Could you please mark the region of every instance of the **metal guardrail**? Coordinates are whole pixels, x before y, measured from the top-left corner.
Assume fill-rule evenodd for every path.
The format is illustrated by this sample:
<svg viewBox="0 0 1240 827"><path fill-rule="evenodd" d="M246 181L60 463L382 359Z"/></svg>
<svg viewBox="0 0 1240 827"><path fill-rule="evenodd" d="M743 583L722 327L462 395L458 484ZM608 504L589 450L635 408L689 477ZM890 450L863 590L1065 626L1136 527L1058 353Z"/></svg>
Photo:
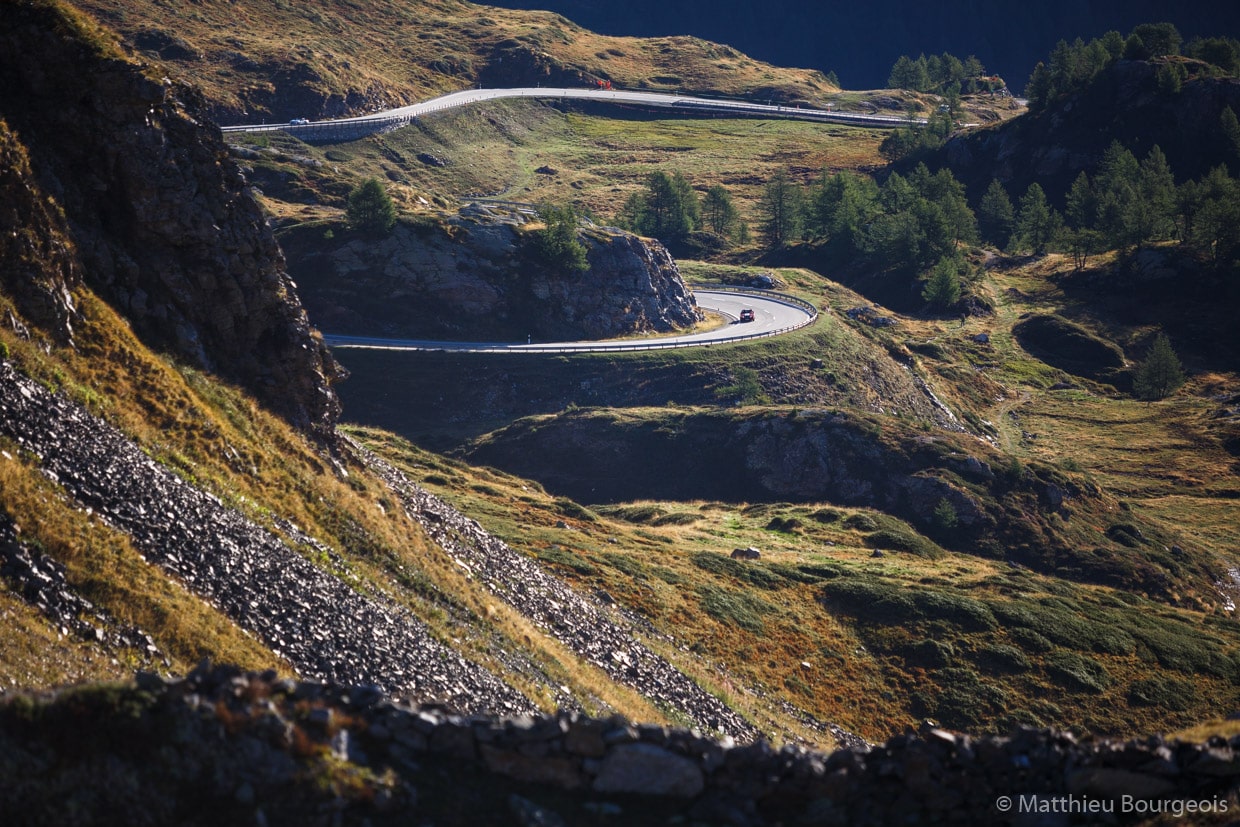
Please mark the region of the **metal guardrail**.
<svg viewBox="0 0 1240 827"><path fill-rule="evenodd" d="M627 352L713 346L773 337L795 331L810 325L819 318L820 312L814 304L789 294L758 289L711 285L707 290L714 292L725 292L755 296L804 310L808 317L796 324L770 331L729 337L725 339L695 342L661 342L656 339L614 345L603 343L572 345L527 345L500 343L463 343L455 348L444 342L426 346L374 345L340 342L339 338L357 338L324 336L327 345L337 347L362 347L373 349L415 350L427 352L451 352L501 354L594 353Z"/></svg>
<svg viewBox="0 0 1240 827"><path fill-rule="evenodd" d="M705 284L700 286L704 291L715 292L723 292L750 295L797 307L807 311L815 318L819 315L819 308L811 302L790 294L768 289L735 286L722 284ZM693 285L688 285L692 289Z"/></svg>

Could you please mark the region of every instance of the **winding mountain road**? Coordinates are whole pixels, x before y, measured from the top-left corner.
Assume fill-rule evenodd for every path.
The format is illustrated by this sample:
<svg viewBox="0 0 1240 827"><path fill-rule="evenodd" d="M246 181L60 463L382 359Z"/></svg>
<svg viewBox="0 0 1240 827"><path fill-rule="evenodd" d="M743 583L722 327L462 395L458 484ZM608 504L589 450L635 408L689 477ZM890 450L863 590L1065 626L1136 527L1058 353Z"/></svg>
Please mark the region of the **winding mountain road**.
<svg viewBox="0 0 1240 827"><path fill-rule="evenodd" d="M681 113L706 115L725 114L843 123L880 128L895 128L910 122L906 116L807 108L736 100L706 98L667 93L616 89L527 87L500 89L471 89L448 94L416 104L357 117L318 121L274 124L240 125L221 127L225 133L282 131L307 140L341 140L400 127L420 117L437 111L504 98L568 99L672 109ZM925 124L925 119L916 119L916 123Z"/></svg>
<svg viewBox="0 0 1240 827"><path fill-rule="evenodd" d="M599 352L661 349L711 345L720 343L773 336L806 326L817 318L817 312L807 303L779 293L767 291L744 292L715 289L694 290L694 295L700 308L720 313L731 321L724 327L702 332L662 337L597 341L501 343L459 342L393 339L325 334L323 339L330 347L400 350L447 350L463 352L495 353ZM753 309L755 318L753 322L739 323L741 309Z"/></svg>

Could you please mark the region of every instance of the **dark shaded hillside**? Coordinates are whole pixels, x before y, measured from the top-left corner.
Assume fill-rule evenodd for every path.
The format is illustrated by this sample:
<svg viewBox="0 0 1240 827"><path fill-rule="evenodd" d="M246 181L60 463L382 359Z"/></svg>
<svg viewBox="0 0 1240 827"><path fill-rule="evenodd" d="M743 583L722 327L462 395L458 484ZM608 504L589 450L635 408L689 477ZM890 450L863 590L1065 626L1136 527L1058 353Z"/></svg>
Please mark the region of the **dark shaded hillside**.
<svg viewBox="0 0 1240 827"><path fill-rule="evenodd" d="M0 117L14 133L4 136L6 170L0 172L5 208L25 226L32 240L24 253L17 244L0 259L37 264L48 250L64 279L49 277L48 295L67 292L80 278L122 312L149 345L175 353L182 360L240 381L299 426L330 428L340 410L331 385L336 363L315 337L285 269L284 258L252 194L215 129L202 127L202 100L194 89L151 78L63 7L50 3L0 3ZM56 322L67 332L66 297L39 299L44 305L32 318ZM22 283L15 292L30 299L29 277L25 266L0 274L3 286Z"/></svg>
<svg viewBox="0 0 1240 827"><path fill-rule="evenodd" d="M1114 499L1095 484L1050 467L1003 465L1003 456L966 436L935 434L835 411L812 409L791 412L750 408L741 413L638 409L618 413L602 410L569 411L554 417L529 417L476 441L464 452L471 463L493 466L540 481L549 490L586 503L613 503L647 498L686 501L708 499L736 502L828 502L879 509L907 520L949 548L1017 562L1060 577L1107 584L1165 597L1185 583L1208 594L1217 575L1210 566L1168 551L1179 539L1168 535L1155 538L1153 527L1116 519ZM936 513L946 503L952 515L951 528L944 528ZM1132 532L1141 538L1131 543L1116 541L1113 535ZM1112 523L1104 535L1102 522Z"/></svg>
<svg viewBox="0 0 1240 827"><path fill-rule="evenodd" d="M1171 4L1155 0L1054 0L1040 4L980 3L967 0L946 3L824 4L808 0L774 0L761 4L699 0L636 0L630 3L614 3L601 0L498 0L494 4L510 8L551 9L594 31L620 35L691 34L730 45L768 62L835 71L847 88L882 88L893 63L902 54L949 52L963 57L975 53L989 70L1005 77L1014 90L1022 89L1034 65L1061 39L1099 36L1111 29L1127 31L1138 23L1167 20L1176 24L1185 37L1240 33L1240 5L1202 0Z"/></svg>
<svg viewBox="0 0 1240 827"><path fill-rule="evenodd" d="M1043 112L1025 115L996 128L968 133L950 140L935 156L924 159L931 168L946 165L968 188L972 197L979 198L991 180L996 178L1017 198L1031 183L1038 182L1053 203L1059 202L1080 171L1093 175L1107 147L1116 139L1140 159L1155 145L1161 147L1178 180L1198 178L1222 162L1234 167L1240 160L1219 125L1224 108L1240 109L1240 80L1224 78L1193 78L1175 93L1158 89L1157 63L1121 60L1101 72L1088 86L1051 103Z"/></svg>

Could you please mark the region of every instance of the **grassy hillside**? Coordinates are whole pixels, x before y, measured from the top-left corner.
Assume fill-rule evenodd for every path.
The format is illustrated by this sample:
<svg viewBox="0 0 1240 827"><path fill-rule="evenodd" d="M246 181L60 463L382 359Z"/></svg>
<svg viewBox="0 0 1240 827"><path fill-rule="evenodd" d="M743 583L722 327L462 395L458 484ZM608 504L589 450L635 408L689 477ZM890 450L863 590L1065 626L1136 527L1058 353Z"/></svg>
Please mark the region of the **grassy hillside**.
<svg viewBox="0 0 1240 827"><path fill-rule="evenodd" d="M17 369L66 394L128 433L153 459L299 548L318 564L367 592L383 594L423 618L443 641L452 641L463 654L506 675L533 698L545 698L545 678L576 689L587 708L625 710L636 718L658 720L662 714L627 689L616 686L471 580L398 506L391 491L365 468L342 455L331 455L240 392L200 372L177 365L145 349L113 311L83 288L74 298L82 314L74 347L47 348L3 327L0 342ZM18 539L65 566L68 586L121 623L132 624L150 635L164 659L152 660L146 652L79 641L54 628L31 607L4 596L5 625L16 632L0 649L0 678L9 687L117 677L137 667L183 674L204 657L253 669L287 669L281 660L212 606L142 558L128 538L64 497L39 468L38 459L7 439L0 447L0 512L16 523ZM531 652L544 677L510 673L505 652ZM295 540L305 533L332 551L324 554ZM8 299L0 295L0 313L13 311Z"/></svg>
<svg viewBox="0 0 1240 827"><path fill-rule="evenodd" d="M354 378L340 389L353 435L526 554L645 623L649 645L776 738L827 744L829 737L799 710L875 739L932 717L948 726L997 732L1017 724L1055 724L1103 733L1142 732L1185 726L1240 702L1240 630L1234 617L1240 425L1236 374L1189 349L1190 384L1166 401L1136 402L1123 389L1156 330L1148 319L1117 313L1067 275L1072 263L1058 256L1014 259L990 251L972 288L994 312L958 320L868 308L893 323L881 328L847 312L870 303L811 269L779 268L780 280L827 311L819 324L777 340L671 353L528 357L340 352ZM389 489L358 463L313 444L239 391L142 347L111 307L79 288L75 347L54 346L0 325L0 341L18 368L119 426L159 462L281 536L305 532L334 550L314 562L410 609L468 657L503 672L503 652L521 652L537 668L512 680L547 707L561 685L588 711L615 709L641 720L669 720L669 713L617 684L490 594L398 507ZM770 69L704 41L599 39L552 15L523 15L452 2L415 4L173 4L80 0L161 68L199 78L221 117L320 116L400 103L471 83L608 77L624 84L819 99L835 91L811 73ZM382 175L405 213L455 206L457 198L478 192L524 201L570 201L606 219L653 169L681 169L697 190L722 182L751 216L768 175L786 165L803 182L828 169L874 168L878 135L841 126L728 120L693 121L511 102L429 118L415 127L344 145L311 147L286 136L246 140L245 173L279 223L322 238L340 233L343 201L358 179ZM140 666L183 673L204 656L252 667L289 668L210 605L146 564L127 538L65 499L19 444L0 443L0 508L20 529L20 538L63 564L71 587L117 618L150 633L167 662L72 639L4 592L0 615L19 634L0 645L0 676L9 686L117 676ZM830 468L729 489L740 468L785 470L797 460L847 444L855 491L814 489ZM756 272L716 261L684 267L702 282ZM460 447L477 436L476 455L505 469L472 466L426 449ZM1099 256L1090 277L1112 285L1115 257ZM810 446L762 465L774 445ZM760 547L760 561L734 561L732 548ZM588 478L626 486L596 498ZM20 317L14 302L0 296L0 316ZM864 499L886 484L904 495ZM663 484L658 501L641 490Z"/></svg>
<svg viewBox="0 0 1240 827"><path fill-rule="evenodd" d="M713 666L727 696L746 705L769 695L876 739L931 716L948 727L1000 731L1014 725L1067 724L1095 732L1146 732L1182 725L1214 708L1235 706L1240 665L1240 631L1224 613L1167 606L1115 588L1075 583L1004 562L946 551L908 523L880 512L819 502L739 504L697 500L635 501L588 508L545 492L537 483L429 454L381 432L361 428L354 434L488 527L579 585L609 595L648 619L670 647L685 648ZM742 563L729 557L733 547L759 547L762 560Z"/></svg>
<svg viewBox="0 0 1240 827"><path fill-rule="evenodd" d="M836 90L819 71L778 68L753 60L727 46L687 37L638 39L598 36L553 13L519 12L451 0L386 0L360 5L334 0L307 5L268 0L237 5L223 0L208 0L188 6L140 0L83 0L76 4L119 33L141 56L159 61L166 71L200 83L224 121L336 116L401 105L482 82L487 86L552 85L609 79L619 86L673 91L680 89L734 95L754 94L818 101Z"/></svg>
<svg viewBox="0 0 1240 827"><path fill-rule="evenodd" d="M699 194L717 183L727 187L746 221L756 222L756 206L766 181L777 168L790 167L804 182L817 178L824 169L866 169L878 166L881 131L844 126L785 121L677 118L609 107L556 106L512 99L440 113L394 132L336 145L309 145L284 134L236 137L236 143L259 154L241 159L272 212L291 222L325 222L337 235L345 197L358 180L374 176L386 181L389 192L400 207L414 213L480 195L530 203L569 203L602 223L611 222L631 193L643 187L650 172L672 168L681 172Z"/></svg>

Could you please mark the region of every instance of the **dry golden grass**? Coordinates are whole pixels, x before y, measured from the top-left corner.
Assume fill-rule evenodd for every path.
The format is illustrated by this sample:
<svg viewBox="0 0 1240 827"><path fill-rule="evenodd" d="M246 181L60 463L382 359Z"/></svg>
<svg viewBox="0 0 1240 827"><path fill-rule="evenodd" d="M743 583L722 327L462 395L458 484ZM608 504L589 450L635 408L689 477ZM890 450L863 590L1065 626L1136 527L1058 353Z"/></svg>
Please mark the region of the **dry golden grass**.
<svg viewBox="0 0 1240 827"><path fill-rule="evenodd" d="M3 508L21 529L21 538L35 541L43 552L65 565L68 582L75 590L125 624L136 625L152 636L171 661L172 672L184 673L204 657L256 669L282 665L273 654L203 600L191 594L141 557L125 536L75 507L29 462L19 460L20 450L9 445L13 460L0 459L0 489L3 493ZM74 679L116 677L119 670L95 652L66 644L44 654L45 674L61 671ZM26 659L16 637L0 654L0 670L18 670ZM22 624L28 634L47 638L46 625L27 617ZM163 663L145 663L141 653L132 652L124 667L164 668Z"/></svg>
<svg viewBox="0 0 1240 827"><path fill-rule="evenodd" d="M44 687L100 680L121 680L130 674L129 668L116 663L95 647L63 636L33 607L8 591L0 591L0 627L5 631L0 637L0 688L3 692L30 687Z"/></svg>
<svg viewBox="0 0 1240 827"><path fill-rule="evenodd" d="M179 38L202 56L197 60L164 62L167 73L201 86L216 104L240 117L271 97L273 65L310 78L309 85L325 96L360 95L369 108L400 105L471 86L490 61L497 45L518 42L533 59L587 77L607 77L618 86L672 90L681 89L736 95L780 88L786 96L816 102L837 91L819 71L775 68L749 58L728 47L688 37L637 39L595 35L552 13L514 11L446 0L378 0L361 5L335 0L310 5L279 0L256 0L242 4L209 0L188 5L142 0L74 0L74 4L126 36L151 28ZM234 57L240 52L257 66L243 69Z"/></svg>
<svg viewBox="0 0 1240 827"><path fill-rule="evenodd" d="M174 367L146 349L107 305L83 289L75 297L84 318L77 327L78 350L54 349L51 353L3 328L0 337L18 366L30 375L64 391L122 429L158 461L280 535L285 520L340 551L343 563L312 558L365 591L379 589L423 618L437 638L498 673L507 669L498 653L521 650L552 683L531 675L506 675L518 688L550 710L555 700L548 687L564 685L592 712L617 710L638 720L666 721L665 713L580 659L470 577L407 516L392 493L362 466L351 465L342 476L321 449L241 392L195 370ZM253 669L289 667L210 606L143 560L126 537L75 508L13 445L6 446L15 460L0 460L0 505L21 526L22 536L65 565L72 586L123 622L141 626L172 659L171 672L181 674L204 657ZM32 647L16 641L0 649L0 676L11 673L15 682L115 677L119 670L91 648L54 647L42 662L29 656ZM46 638L46 622L25 613L20 627ZM137 654L119 669L140 665Z"/></svg>

